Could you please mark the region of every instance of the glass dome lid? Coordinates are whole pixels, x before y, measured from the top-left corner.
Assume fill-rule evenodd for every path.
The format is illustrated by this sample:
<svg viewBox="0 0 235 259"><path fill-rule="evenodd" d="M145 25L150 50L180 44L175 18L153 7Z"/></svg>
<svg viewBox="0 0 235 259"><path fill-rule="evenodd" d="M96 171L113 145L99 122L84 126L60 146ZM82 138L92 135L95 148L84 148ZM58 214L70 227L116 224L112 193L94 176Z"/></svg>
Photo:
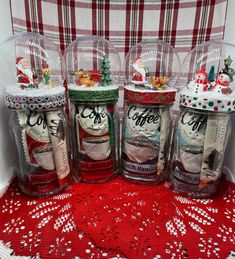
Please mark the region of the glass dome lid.
<svg viewBox="0 0 235 259"><path fill-rule="evenodd" d="M179 77L180 71L180 63L178 55L173 47L169 44L160 40L146 40L139 43L131 48L127 55L125 59L125 99L130 99L134 92L142 93L141 98L146 94L146 99L150 98L151 100L144 99L143 103L144 102L151 102L155 103L164 102L173 102L175 98L176 86L177 81Z"/></svg>
<svg viewBox="0 0 235 259"><path fill-rule="evenodd" d="M113 45L106 39L96 36L83 36L79 37L69 45L65 52L66 75L66 79L68 83L70 99L87 101L92 100L92 101L112 98L111 90L117 99L118 95L118 86L120 75L120 70L121 64L119 54Z"/></svg>
<svg viewBox="0 0 235 259"><path fill-rule="evenodd" d="M44 36L34 33L23 33L19 34L15 34L0 44L1 65L0 76L0 83L2 88L3 86L6 94L6 105L11 108L20 109L38 109L51 108L63 105L65 101L64 94L65 90L62 85L63 81L62 71L62 59L59 51L56 45Z"/></svg>
<svg viewBox="0 0 235 259"><path fill-rule="evenodd" d="M235 110L235 85L234 81L235 71L235 45L230 44L223 41L215 41L211 40L199 45L192 50L185 58L182 65L182 84L183 86L180 93L180 101L181 105L197 109L218 112L230 112Z"/></svg>

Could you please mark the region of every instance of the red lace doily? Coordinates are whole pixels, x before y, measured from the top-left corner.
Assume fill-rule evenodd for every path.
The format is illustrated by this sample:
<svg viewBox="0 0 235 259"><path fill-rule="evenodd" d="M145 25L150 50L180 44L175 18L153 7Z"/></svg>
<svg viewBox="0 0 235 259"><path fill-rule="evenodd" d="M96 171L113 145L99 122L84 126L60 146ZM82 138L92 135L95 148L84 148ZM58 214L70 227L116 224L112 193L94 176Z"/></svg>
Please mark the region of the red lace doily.
<svg viewBox="0 0 235 259"><path fill-rule="evenodd" d="M156 186L139 186L128 183L118 177L111 182L103 184L78 184L74 183L63 193L50 198L38 199L31 198L20 193L14 182L9 188L7 192L0 200L1 217L0 238L6 246L12 249L12 254L17 255L31 256L36 258L143 258L226 258L231 255L235 249L235 184L224 182L217 195L212 199L193 199L184 197L172 192L167 183Z"/></svg>

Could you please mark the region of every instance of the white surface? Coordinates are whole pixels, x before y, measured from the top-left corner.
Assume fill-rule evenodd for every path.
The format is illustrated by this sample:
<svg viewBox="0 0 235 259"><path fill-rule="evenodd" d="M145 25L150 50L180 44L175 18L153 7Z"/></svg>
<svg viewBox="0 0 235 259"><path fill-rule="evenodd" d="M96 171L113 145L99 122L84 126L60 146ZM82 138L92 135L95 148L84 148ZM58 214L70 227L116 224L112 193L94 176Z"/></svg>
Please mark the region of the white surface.
<svg viewBox="0 0 235 259"><path fill-rule="evenodd" d="M10 248L10 242L6 243L8 244L3 244L3 243L0 239L0 258L3 259L10 259L8 258L15 259L22 259L33 258L30 256L31 257L27 256L15 256L11 254L15 254L14 253L13 249ZM40 258L39 254L34 256L35 259L39 259Z"/></svg>
<svg viewBox="0 0 235 259"><path fill-rule="evenodd" d="M8 0L1 0L0 17L0 42L1 42L7 38L12 35L12 27L10 11L10 1Z"/></svg>

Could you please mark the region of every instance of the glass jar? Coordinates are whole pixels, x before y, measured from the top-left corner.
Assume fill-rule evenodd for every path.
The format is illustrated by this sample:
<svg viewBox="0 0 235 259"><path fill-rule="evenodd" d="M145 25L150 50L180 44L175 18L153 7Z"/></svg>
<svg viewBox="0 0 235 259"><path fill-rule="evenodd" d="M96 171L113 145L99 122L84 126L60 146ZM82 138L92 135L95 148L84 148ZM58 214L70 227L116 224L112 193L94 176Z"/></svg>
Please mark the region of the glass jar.
<svg viewBox="0 0 235 259"><path fill-rule="evenodd" d="M230 114L228 113L216 112L200 110L185 107L181 107L180 113L176 122L174 138L174 152L172 168L172 181L175 190L183 194L196 198L205 198L211 196L216 192L221 174L226 146L231 130Z"/></svg>
<svg viewBox="0 0 235 259"><path fill-rule="evenodd" d="M159 40L146 40L132 47L125 59L125 72L126 74L124 92L124 99L125 103L123 120L122 141L122 175L125 180L139 184L150 185L157 184L164 180L168 172L169 156L170 152L169 148L172 132L172 125L171 108L175 100L176 91L175 87L179 74L180 62L177 54L174 48L169 44Z"/></svg>
<svg viewBox="0 0 235 259"><path fill-rule="evenodd" d="M16 172L20 189L26 194L37 197L43 197L53 195L58 193L71 183L69 159L69 154L70 152L68 140L68 126L65 114L63 108L43 111L35 110L11 110L10 126L13 131L15 140L16 148L18 155L18 163Z"/></svg>
<svg viewBox="0 0 235 259"><path fill-rule="evenodd" d="M98 102L94 103L74 101L71 102L72 108L72 116L73 120L72 122L74 159L75 161L75 168L78 179L84 182L104 182L113 179L118 174L119 168L119 126L117 109L116 105L117 99L116 101Z"/></svg>
<svg viewBox="0 0 235 259"><path fill-rule="evenodd" d="M119 130L118 111L116 105L118 98L118 85L120 74L120 58L118 52L110 42L103 38L95 36L81 36L71 43L66 50L65 54L66 72L66 78L68 83L70 106L72 112L71 116L73 152L73 156L75 167L75 173L78 181L96 183L105 182L112 179L117 176L119 169Z"/></svg>
<svg viewBox="0 0 235 259"><path fill-rule="evenodd" d="M26 194L37 197L44 197L56 194L64 189L71 182L70 165L70 155L67 120L64 113L65 99L65 90L62 77L62 58L57 46L44 36L33 33L22 33L13 35L4 42L0 44L0 53L2 57L2 65L3 69L0 72L1 85L4 86L5 98L5 104L11 113L10 128L14 135L16 150L18 157L18 162L14 167L21 190Z"/></svg>
<svg viewBox="0 0 235 259"><path fill-rule="evenodd" d="M194 198L206 198L211 196L216 193L220 182L220 177L223 172L223 164L226 146L231 130L231 124L230 119L231 113L235 111L235 100L234 79L235 71L233 61L235 57L235 46L221 41L209 41L195 47L185 58L182 65L182 76L181 80L183 87L180 92L180 114L175 126L174 143L174 151L172 165L172 175L171 179L175 190L181 193Z"/></svg>
<svg viewBox="0 0 235 259"><path fill-rule="evenodd" d="M171 136L172 123L171 110L172 104L163 104L149 105L133 102L126 101L124 111L124 115L122 141L122 160L123 176L126 180L137 183L148 184L157 184L165 179L168 171L167 169L169 158L169 147Z"/></svg>

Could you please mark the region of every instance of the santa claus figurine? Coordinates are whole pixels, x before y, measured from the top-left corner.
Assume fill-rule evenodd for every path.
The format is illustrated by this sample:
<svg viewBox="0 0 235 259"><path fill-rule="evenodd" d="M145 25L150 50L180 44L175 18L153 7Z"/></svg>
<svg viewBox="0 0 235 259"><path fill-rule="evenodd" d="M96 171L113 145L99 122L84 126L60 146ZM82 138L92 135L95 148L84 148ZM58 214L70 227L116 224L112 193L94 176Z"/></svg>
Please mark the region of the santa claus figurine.
<svg viewBox="0 0 235 259"><path fill-rule="evenodd" d="M207 79L207 73L205 69L206 68L202 68L196 72L194 76L195 80L196 83L199 84L203 84L204 86L204 91L206 91L206 87L208 82Z"/></svg>
<svg viewBox="0 0 235 259"><path fill-rule="evenodd" d="M135 58L133 62L132 68L133 67L135 71L132 78L131 82L135 84L136 85L143 85L147 83L147 78L146 78L148 75L148 71L146 67L144 66L143 61L141 58Z"/></svg>
<svg viewBox="0 0 235 259"><path fill-rule="evenodd" d="M28 88L37 88L37 86L35 78L32 71L31 67L29 63L25 58L21 57L17 57L16 61L17 75L18 79L18 83L20 83L20 87L23 89Z"/></svg>

